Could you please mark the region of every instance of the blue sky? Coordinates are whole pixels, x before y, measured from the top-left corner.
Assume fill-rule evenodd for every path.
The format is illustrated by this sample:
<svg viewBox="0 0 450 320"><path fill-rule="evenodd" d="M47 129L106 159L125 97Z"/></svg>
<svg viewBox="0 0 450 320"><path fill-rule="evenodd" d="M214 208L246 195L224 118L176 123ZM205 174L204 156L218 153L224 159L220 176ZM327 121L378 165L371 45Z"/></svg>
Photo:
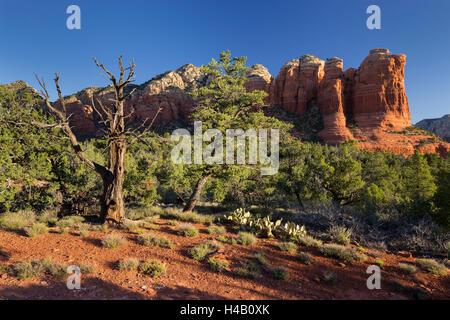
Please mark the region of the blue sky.
<svg viewBox="0 0 450 320"><path fill-rule="evenodd" d="M0 29L2 33L0 48L0 84L22 79L37 88L33 72L45 77L50 85L54 71L60 72L63 94L70 94L89 86L102 86L108 83L94 65L91 58L95 56L107 66L113 66L121 53L126 60L134 57L137 66L136 83L142 83L157 74L190 63L197 65L206 64L222 50L230 49L234 56L248 56L248 64L261 63L275 76L286 61L310 52L323 59L336 56L344 59L344 68L358 67L371 48L385 47L394 53L407 54L406 87L411 109L413 123L425 118L440 117L450 111L450 0L421 1L413 0L368 1L364 0L295 1L235 0L224 1L208 0L150 0L108 1L104 0L12 1L0 0ZM381 6L381 30L367 30L366 25L366 9L371 3ZM81 30L67 30L66 25L66 7L76 3L81 9ZM51 85L52 98L56 92Z"/></svg>

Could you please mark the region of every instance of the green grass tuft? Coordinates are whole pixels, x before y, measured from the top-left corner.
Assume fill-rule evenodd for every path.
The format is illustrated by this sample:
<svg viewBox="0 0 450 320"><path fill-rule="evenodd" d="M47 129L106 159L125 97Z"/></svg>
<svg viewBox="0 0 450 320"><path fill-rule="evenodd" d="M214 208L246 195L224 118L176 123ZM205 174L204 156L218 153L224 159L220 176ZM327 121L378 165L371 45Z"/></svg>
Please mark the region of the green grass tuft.
<svg viewBox="0 0 450 320"><path fill-rule="evenodd" d="M103 247L111 249L114 249L123 245L127 242L126 241L121 235L115 234L110 234L103 238L102 243Z"/></svg>
<svg viewBox="0 0 450 320"><path fill-rule="evenodd" d="M157 278L164 275L166 272L166 268L165 264L158 260L154 259L150 260L147 260L143 262L139 265L139 272L149 275L153 278Z"/></svg>

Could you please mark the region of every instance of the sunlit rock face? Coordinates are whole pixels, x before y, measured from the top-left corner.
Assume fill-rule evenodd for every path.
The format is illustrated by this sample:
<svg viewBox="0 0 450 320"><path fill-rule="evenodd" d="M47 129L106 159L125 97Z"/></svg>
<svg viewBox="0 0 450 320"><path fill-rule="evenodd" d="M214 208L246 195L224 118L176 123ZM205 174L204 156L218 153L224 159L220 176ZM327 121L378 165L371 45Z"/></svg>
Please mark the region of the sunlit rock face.
<svg viewBox="0 0 450 320"><path fill-rule="evenodd" d="M411 131L411 116L404 84L406 56L402 54L391 54L388 49L372 49L359 67L345 70L343 60L336 57L324 60L309 54L285 63L275 78L263 65L256 64L251 67L246 85L247 91L260 90L267 92L265 103L269 111L276 106L300 118L312 110L319 110L321 125L316 136L328 144L338 144L348 140L358 140L360 147L373 151L385 150L397 153L411 154L416 150L445 154L450 149L448 143L426 133ZM140 122L154 117L160 108L155 124L187 119L194 106L190 93L197 88L208 84L208 78L202 74L201 69L191 64L187 64L174 71L169 71L153 78L144 84L128 86L127 91L135 90L125 102L126 110L134 109L135 113L129 121ZM111 86L104 88L88 88L66 98L67 111L71 114L70 122L77 134L84 136L98 136L102 134L99 128L99 117L93 106L98 98L106 107L111 107L111 102L114 97Z"/></svg>

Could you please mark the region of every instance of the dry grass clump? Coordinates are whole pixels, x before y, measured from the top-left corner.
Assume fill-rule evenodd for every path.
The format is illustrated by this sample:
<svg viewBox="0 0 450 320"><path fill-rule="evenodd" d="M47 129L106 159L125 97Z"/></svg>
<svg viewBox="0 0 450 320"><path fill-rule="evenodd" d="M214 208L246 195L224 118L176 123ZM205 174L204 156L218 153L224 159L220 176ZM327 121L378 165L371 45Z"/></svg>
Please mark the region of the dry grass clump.
<svg viewBox="0 0 450 320"><path fill-rule="evenodd" d="M247 246L248 245L254 245L257 241L257 240L256 236L251 233L245 232L241 232L238 234L237 241L239 244Z"/></svg>
<svg viewBox="0 0 450 320"><path fill-rule="evenodd" d="M81 224L78 228L79 235L83 237L88 235L89 233L89 229L90 229L89 225L85 224Z"/></svg>
<svg viewBox="0 0 450 320"><path fill-rule="evenodd" d="M447 275L447 269L446 267L435 260L431 259L416 259L416 264L422 269L433 274L443 276Z"/></svg>
<svg viewBox="0 0 450 320"><path fill-rule="evenodd" d="M46 224L37 222L39 223L33 223L31 226L27 227L24 228L24 231L28 237L35 237L39 235L47 233L47 228Z"/></svg>
<svg viewBox="0 0 450 320"><path fill-rule="evenodd" d="M28 211L22 210L24 211L12 212L6 212L0 216L0 228L11 231L15 231L20 230L29 225L33 224L35 220L35 216L34 212L27 210Z"/></svg>
<svg viewBox="0 0 450 320"><path fill-rule="evenodd" d="M83 274L91 274L93 273L95 268L93 264L91 263L84 263L80 265L80 272Z"/></svg>
<svg viewBox="0 0 450 320"><path fill-rule="evenodd" d="M214 241L208 241L208 242L201 244L198 245L192 248L189 252L191 256L194 260L201 261L205 259L207 255L214 253L223 248L221 244Z"/></svg>
<svg viewBox="0 0 450 320"><path fill-rule="evenodd" d="M226 230L224 226L221 226L213 225L208 228L208 233L214 235L222 235L226 233Z"/></svg>
<svg viewBox="0 0 450 320"><path fill-rule="evenodd" d="M8 268L9 271L17 277L24 280L41 276L44 274L49 274L53 276L58 278L62 277L66 275L67 266L63 264L54 263L50 258L46 258L41 260L29 260L22 262L17 263Z"/></svg>
<svg viewBox="0 0 450 320"><path fill-rule="evenodd" d="M334 239L338 244L344 245L346 246L350 244L351 238L352 233L353 233L352 229L344 228L346 227L336 226L331 226L329 230L329 234L333 240Z"/></svg>
<svg viewBox="0 0 450 320"><path fill-rule="evenodd" d="M181 209L170 207L164 210L160 215L162 218L169 219L179 220L179 221L195 223L210 224L212 224L214 217L199 214L193 211L191 212L183 212Z"/></svg>
<svg viewBox="0 0 450 320"><path fill-rule="evenodd" d="M281 280L285 281L289 280L290 276L288 272L285 268L281 267L276 267L269 270L274 280Z"/></svg>
<svg viewBox="0 0 450 320"><path fill-rule="evenodd" d="M399 263L398 268L404 273L409 274L413 274L417 272L417 268L413 265L404 263Z"/></svg>
<svg viewBox="0 0 450 320"><path fill-rule="evenodd" d="M156 216L163 212L163 208L157 206L154 206L150 207L144 207L132 208L128 208L125 213L126 218L130 219L131 220L139 220L154 216Z"/></svg>
<svg viewBox="0 0 450 320"><path fill-rule="evenodd" d="M138 242L145 246L151 246L166 247L171 249L175 246L174 245L170 240L165 237L157 237L150 233L148 234L142 235L138 237Z"/></svg>
<svg viewBox="0 0 450 320"><path fill-rule="evenodd" d="M178 227L178 229L177 233L185 237L193 237L198 235L198 231L195 227L190 224L183 224Z"/></svg>
<svg viewBox="0 0 450 320"><path fill-rule="evenodd" d="M295 243L291 242L280 242L275 246L277 246L279 250L286 252L295 252L297 249L297 245Z"/></svg>
<svg viewBox="0 0 450 320"><path fill-rule="evenodd" d="M263 266L266 266L268 264L267 261L264 251L260 251L256 253L253 256L258 263Z"/></svg>
<svg viewBox="0 0 450 320"><path fill-rule="evenodd" d="M305 252L301 252L297 254L296 258L302 262L302 263L306 265L310 265L314 263L314 261L311 255L311 254Z"/></svg>
<svg viewBox="0 0 450 320"><path fill-rule="evenodd" d="M239 276L246 278L258 279L260 276L261 272L259 266L254 262L245 260L240 262L240 267L239 267L234 270L234 273Z"/></svg>
<svg viewBox="0 0 450 320"><path fill-rule="evenodd" d="M229 264L225 260L217 259L212 257L208 259L208 263L212 271L216 272L220 272L218 273L225 271L228 267L229 269Z"/></svg>
<svg viewBox="0 0 450 320"><path fill-rule="evenodd" d="M164 275L166 272L166 265L162 262L158 260L154 259L150 260L147 260L141 263L138 268L139 272L149 275L153 278L157 278Z"/></svg>
<svg viewBox="0 0 450 320"><path fill-rule="evenodd" d="M314 247L318 248L318 247L322 246L322 241L316 239L310 236L306 235L307 236L299 237L297 238L298 243L304 246L309 247Z"/></svg>
<svg viewBox="0 0 450 320"><path fill-rule="evenodd" d="M354 261L363 261L367 260L367 256L363 254L339 244L324 244L319 250L323 255L334 258L340 260L351 262Z"/></svg>
<svg viewBox="0 0 450 320"><path fill-rule="evenodd" d="M123 245L127 242L126 241L121 235L115 234L110 234L103 238L102 243L103 247L111 249L114 249Z"/></svg>
<svg viewBox="0 0 450 320"><path fill-rule="evenodd" d="M139 265L139 260L135 258L125 258L127 259L120 260L118 264L119 270L133 271L138 269Z"/></svg>
<svg viewBox="0 0 450 320"><path fill-rule="evenodd" d="M129 231L134 231L138 229L139 229L140 225L138 221L128 220L126 220L122 225L122 229Z"/></svg>

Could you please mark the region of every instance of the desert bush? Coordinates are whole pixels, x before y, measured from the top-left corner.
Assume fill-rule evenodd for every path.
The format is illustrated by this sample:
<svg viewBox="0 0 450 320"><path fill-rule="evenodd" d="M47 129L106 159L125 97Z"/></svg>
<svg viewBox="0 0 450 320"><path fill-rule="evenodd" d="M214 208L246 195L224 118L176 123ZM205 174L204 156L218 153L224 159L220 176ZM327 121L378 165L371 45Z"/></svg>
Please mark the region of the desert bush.
<svg viewBox="0 0 450 320"><path fill-rule="evenodd" d="M192 248L189 252L191 256L194 260L201 261L205 259L207 255L211 254L223 248L224 247L220 244L214 241L208 241L208 242L201 244L198 245Z"/></svg>
<svg viewBox="0 0 450 320"><path fill-rule="evenodd" d="M217 259L212 257L208 259L208 263L212 271L217 272L222 272L228 268L229 268L229 264L225 261L220 259Z"/></svg>
<svg viewBox="0 0 450 320"><path fill-rule="evenodd" d="M404 263L400 263L399 262L398 267L403 273L409 274L413 274L417 272L417 268L413 265Z"/></svg>
<svg viewBox="0 0 450 320"><path fill-rule="evenodd" d="M346 227L336 226L331 226L329 230L329 234L333 240L334 239L338 244L344 245L346 246L350 244L351 238L352 233L353 233L352 229L344 228Z"/></svg>
<svg viewBox="0 0 450 320"><path fill-rule="evenodd" d="M62 219L55 223L56 227L67 229L68 228L73 228L75 225L75 221L68 217Z"/></svg>
<svg viewBox="0 0 450 320"><path fill-rule="evenodd" d="M198 230L193 226L189 224L183 224L178 227L178 234L179 234L186 237L193 237L198 235Z"/></svg>
<svg viewBox="0 0 450 320"><path fill-rule="evenodd" d="M340 260L349 261L347 262L356 261L364 261L368 258L363 254L359 253L351 249L341 245L337 244L324 244L319 250L323 255L334 258Z"/></svg>
<svg viewBox="0 0 450 320"><path fill-rule="evenodd" d="M92 274L94 271L94 265L90 263L84 263L80 265L80 272L83 274Z"/></svg>
<svg viewBox="0 0 450 320"><path fill-rule="evenodd" d="M69 228L59 227L57 232L60 234L65 234L69 232Z"/></svg>
<svg viewBox="0 0 450 320"><path fill-rule="evenodd" d="M139 260L135 258L125 258L127 259L120 260L118 265L119 269L120 270L133 271L138 269L139 265Z"/></svg>
<svg viewBox="0 0 450 320"><path fill-rule="evenodd" d="M139 265L139 272L149 275L153 278L157 278L164 275L166 272L166 268L165 264L158 260L154 259L150 260L147 260L143 262Z"/></svg>
<svg viewBox="0 0 450 320"><path fill-rule="evenodd" d="M213 225L208 228L208 233L214 235L222 235L226 233L226 230L224 226L221 226Z"/></svg>
<svg viewBox="0 0 450 320"><path fill-rule="evenodd" d="M147 227L148 229L156 231L160 229L161 228L157 225L148 225Z"/></svg>
<svg viewBox="0 0 450 320"><path fill-rule="evenodd" d="M48 208L43 210L42 210L39 214L37 218L38 221L45 223L52 219L57 219L58 217L58 212L57 208Z"/></svg>
<svg viewBox="0 0 450 320"><path fill-rule="evenodd" d="M125 211L125 215L128 219L133 220L139 220L158 215L162 212L163 212L163 209L159 207L155 206L151 207L145 207L129 208Z"/></svg>
<svg viewBox="0 0 450 320"><path fill-rule="evenodd" d="M170 220L166 222L168 224L166 225L174 226L178 226L178 222L174 220Z"/></svg>
<svg viewBox="0 0 450 320"><path fill-rule="evenodd" d="M126 241L121 235L115 234L110 234L103 238L102 243L102 244L105 248L114 249L121 246L126 243Z"/></svg>
<svg viewBox="0 0 450 320"><path fill-rule="evenodd" d="M79 231L79 235L83 237L88 235L89 233L89 225L85 224L83 224L79 226L78 231Z"/></svg>
<svg viewBox="0 0 450 320"><path fill-rule="evenodd" d="M316 239L310 236L306 235L307 236L300 237L296 240L302 245L308 247L319 247L322 245L322 241Z"/></svg>
<svg viewBox="0 0 450 320"><path fill-rule="evenodd" d="M131 220L127 220L122 224L122 228L125 230L129 231L133 231L137 230L140 226L139 227L139 222Z"/></svg>
<svg viewBox="0 0 450 320"><path fill-rule="evenodd" d="M53 276L57 278L62 278L67 275L67 267L65 264L61 264L55 263L57 264L53 264L48 267L48 272Z"/></svg>
<svg viewBox="0 0 450 320"><path fill-rule="evenodd" d="M85 220L85 218L81 216L71 216L63 218L66 219L70 220L75 224L83 223Z"/></svg>
<svg viewBox="0 0 450 320"><path fill-rule="evenodd" d="M287 270L285 268L281 267L276 267L269 270L274 280L281 280L285 281L289 280L289 274Z"/></svg>
<svg viewBox="0 0 450 320"><path fill-rule="evenodd" d="M260 269L259 267L255 262L245 260L240 262L240 267L236 268L234 271L235 274L242 277L256 279L260 277Z"/></svg>
<svg viewBox="0 0 450 320"><path fill-rule="evenodd" d="M191 212L184 212L180 209L170 207L165 209L163 213L161 215L162 218L178 220L185 222L197 223L210 224L212 223L214 219L213 217L199 214L193 211Z"/></svg>
<svg viewBox="0 0 450 320"><path fill-rule="evenodd" d="M29 260L22 262L17 263L10 268L13 274L17 277L24 280L41 276L45 273L47 273L55 277L62 277L66 275L66 271L67 267L63 264L59 264L55 263L49 258L38 260L33 261Z"/></svg>
<svg viewBox="0 0 450 320"><path fill-rule="evenodd" d="M254 256L253 256L260 265L265 266L267 265L267 260L264 251L260 251L256 253L255 252Z"/></svg>
<svg viewBox="0 0 450 320"><path fill-rule="evenodd" d="M295 243L291 242L280 242L275 246L277 246L279 250L287 252L295 252L297 249L297 247Z"/></svg>
<svg viewBox="0 0 450 320"><path fill-rule="evenodd" d="M24 231L28 237L35 237L38 235L44 234L47 233L47 228L46 224L42 223L33 223L31 226L27 227L24 228Z"/></svg>
<svg viewBox="0 0 450 320"><path fill-rule="evenodd" d="M237 239L237 241L239 244L247 246L248 245L252 245L256 243L257 239L253 234L246 232L239 232Z"/></svg>
<svg viewBox="0 0 450 320"><path fill-rule="evenodd" d="M299 259L302 263L306 265L310 265L314 263L314 259L313 261L311 254L305 252L301 252L297 254L297 259Z"/></svg>
<svg viewBox="0 0 450 320"><path fill-rule="evenodd" d="M422 269L433 274L444 276L447 275L447 269L446 267L435 260L431 259L416 259L416 264Z"/></svg>
<svg viewBox="0 0 450 320"><path fill-rule="evenodd" d="M138 242L146 246L154 246L172 248L174 247L174 245L170 240L165 237L157 237L154 235L149 233L149 234L142 235L138 237Z"/></svg>
<svg viewBox="0 0 450 320"><path fill-rule="evenodd" d="M147 217L143 220L145 220L145 222L150 223L156 223L160 218L160 216L159 215L155 215L153 216Z"/></svg>
<svg viewBox="0 0 450 320"><path fill-rule="evenodd" d="M108 230L108 226L105 224L95 224L97 225L92 225L90 229L93 231L106 232Z"/></svg>
<svg viewBox="0 0 450 320"><path fill-rule="evenodd" d="M32 278L39 276L42 272L41 268L34 263L33 261L29 260L27 261L17 263L12 266L12 270L15 276L19 278L24 280Z"/></svg>
<svg viewBox="0 0 450 320"><path fill-rule="evenodd" d="M20 211L16 212L8 212L3 214L0 218L0 228L11 231L20 230L28 225L32 224L35 220L35 214L31 211Z"/></svg>

